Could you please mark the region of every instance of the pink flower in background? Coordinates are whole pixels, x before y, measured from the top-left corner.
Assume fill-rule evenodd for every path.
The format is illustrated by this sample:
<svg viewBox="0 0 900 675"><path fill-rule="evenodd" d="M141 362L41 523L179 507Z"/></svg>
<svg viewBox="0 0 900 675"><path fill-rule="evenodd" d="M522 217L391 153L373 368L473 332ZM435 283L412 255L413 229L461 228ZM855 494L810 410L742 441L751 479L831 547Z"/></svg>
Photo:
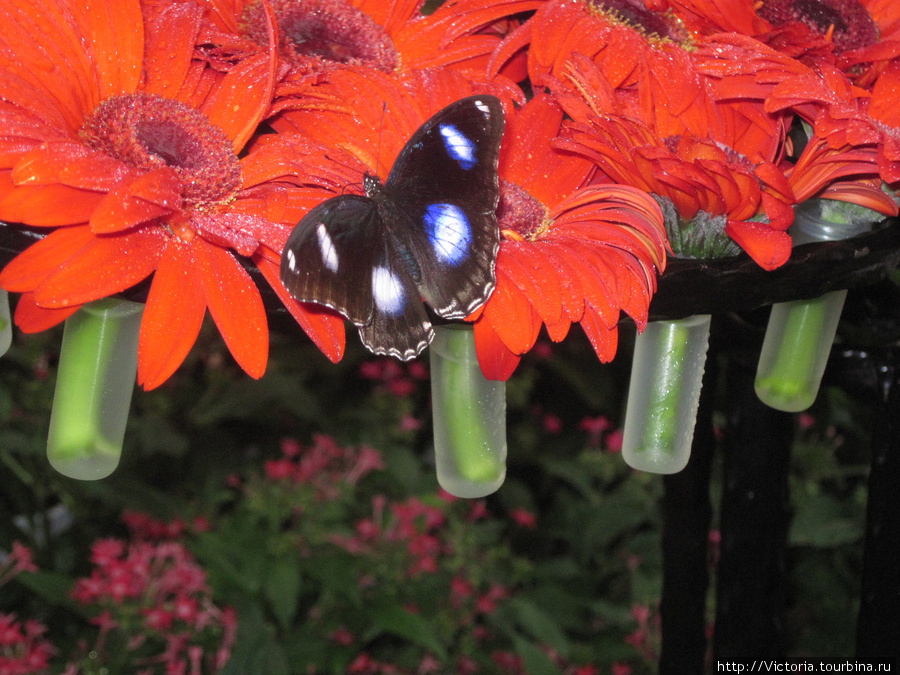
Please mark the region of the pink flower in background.
<svg viewBox="0 0 900 675"><path fill-rule="evenodd" d="M57 650L43 637L47 630L46 626L32 620L20 621L15 613L11 614L0 614L0 675L39 675L48 671L50 659Z"/></svg>
<svg viewBox="0 0 900 675"><path fill-rule="evenodd" d="M623 433L622 429L612 429L606 436L606 448L611 453L622 452Z"/></svg>
<svg viewBox="0 0 900 675"><path fill-rule="evenodd" d="M510 518L519 526L528 529L534 529L536 526L536 516L532 513L522 508L515 508L510 513Z"/></svg>
<svg viewBox="0 0 900 675"><path fill-rule="evenodd" d="M165 664L167 673L201 673L201 664L218 670L228 661L235 636L237 618L232 609L216 606L206 579L206 574L182 544L171 541L153 544L148 542L128 543L113 539L97 540L92 548L93 569L89 577L77 579L70 596L78 603L98 613L91 622L100 627L100 635L94 648L101 656L109 633L119 631L130 649L156 650L154 658Z"/></svg>
<svg viewBox="0 0 900 675"><path fill-rule="evenodd" d="M4 558L0 558L0 587L22 572L36 572L37 568L32 559L32 554L29 548L17 541L13 541L11 545L11 550Z"/></svg>

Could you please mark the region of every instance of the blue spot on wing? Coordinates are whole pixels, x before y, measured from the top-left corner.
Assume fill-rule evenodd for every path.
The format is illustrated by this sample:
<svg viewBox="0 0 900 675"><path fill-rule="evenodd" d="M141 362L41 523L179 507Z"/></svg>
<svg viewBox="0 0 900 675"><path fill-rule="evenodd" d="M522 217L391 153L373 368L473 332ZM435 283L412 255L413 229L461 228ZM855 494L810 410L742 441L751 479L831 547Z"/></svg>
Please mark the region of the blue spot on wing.
<svg viewBox="0 0 900 675"><path fill-rule="evenodd" d="M440 261L454 266L458 265L468 258L473 241L470 221L463 210L456 205L444 203L433 203L427 207L423 218L429 240L436 256Z"/></svg>
<svg viewBox="0 0 900 675"><path fill-rule="evenodd" d="M475 154L476 150L476 146L474 142L464 134L455 126L451 124L442 124L439 128L446 149L451 158L457 161L463 170L470 170L476 165L478 161Z"/></svg>

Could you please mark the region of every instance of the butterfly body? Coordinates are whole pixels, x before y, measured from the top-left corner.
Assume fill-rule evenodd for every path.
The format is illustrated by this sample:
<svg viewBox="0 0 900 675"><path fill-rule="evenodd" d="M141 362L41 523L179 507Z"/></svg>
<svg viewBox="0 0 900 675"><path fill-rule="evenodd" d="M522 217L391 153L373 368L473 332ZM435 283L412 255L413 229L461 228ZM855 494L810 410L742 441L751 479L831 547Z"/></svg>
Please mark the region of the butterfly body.
<svg viewBox="0 0 900 675"><path fill-rule="evenodd" d="M330 198L309 212L291 233L282 256L281 277L291 295L301 301L318 303L339 311L358 327L362 341L370 351L407 360L417 355L429 344L434 334L422 298L443 319L462 319L486 301L495 286L494 264L500 240L495 214L499 193L497 166L504 122L501 104L496 98L487 95L464 98L438 112L416 131L400 153L384 185L376 176L366 174L363 180L365 196L349 194Z"/></svg>

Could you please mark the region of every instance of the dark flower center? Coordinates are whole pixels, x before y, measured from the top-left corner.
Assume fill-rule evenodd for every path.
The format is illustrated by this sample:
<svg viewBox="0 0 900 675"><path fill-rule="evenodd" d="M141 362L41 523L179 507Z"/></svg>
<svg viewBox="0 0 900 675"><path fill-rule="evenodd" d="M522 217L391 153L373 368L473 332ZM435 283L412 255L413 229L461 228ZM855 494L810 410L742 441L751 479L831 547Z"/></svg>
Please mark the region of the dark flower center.
<svg viewBox="0 0 900 675"><path fill-rule="evenodd" d="M588 0L591 8L635 29L639 30L646 35L681 42L687 37L682 27L673 19L666 15L648 10L640 0Z"/></svg>
<svg viewBox="0 0 900 675"><path fill-rule="evenodd" d="M506 238L532 240L536 239L547 229L549 222L547 208L525 190L514 183L500 179L500 197L497 210L499 228Z"/></svg>
<svg viewBox="0 0 900 675"><path fill-rule="evenodd" d="M274 0L270 3L274 11L281 36L281 49L283 57L295 65L305 65L304 61L311 58L345 64L366 65L388 72L395 70L399 65L399 55L392 41L383 28L364 12L352 6L345 0ZM248 7L245 18L246 31L250 38L261 44L265 44L263 9L260 2Z"/></svg>
<svg viewBox="0 0 900 675"><path fill-rule="evenodd" d="M832 39L837 51L842 52L871 45L878 41L879 33L877 25L863 5L857 0L768 0L759 11L759 15L776 26L792 22L800 22L815 32L824 35L833 27Z"/></svg>
<svg viewBox="0 0 900 675"><path fill-rule="evenodd" d="M101 103L83 125L80 135L90 147L104 152L128 165L147 172L167 165L176 171L181 181L184 207L195 208L227 200L240 188L241 172L238 159L227 136L202 113L178 101L147 94L131 94L111 97Z"/></svg>

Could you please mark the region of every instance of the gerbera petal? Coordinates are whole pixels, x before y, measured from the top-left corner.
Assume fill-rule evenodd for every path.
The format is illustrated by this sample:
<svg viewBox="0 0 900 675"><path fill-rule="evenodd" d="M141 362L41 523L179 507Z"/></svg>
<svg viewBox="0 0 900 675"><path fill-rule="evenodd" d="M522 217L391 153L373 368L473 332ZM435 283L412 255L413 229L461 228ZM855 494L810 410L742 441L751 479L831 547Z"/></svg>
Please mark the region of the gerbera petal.
<svg viewBox="0 0 900 675"><path fill-rule="evenodd" d="M16 165L22 155L43 142L63 141L68 140L67 136L58 129L37 117L32 111L21 108L0 100L0 118L3 122L0 132L0 168L11 168Z"/></svg>
<svg viewBox="0 0 900 675"><path fill-rule="evenodd" d="M548 335L553 342L561 342L567 336L571 326L571 322L565 318L562 318L559 322L555 323L545 324Z"/></svg>
<svg viewBox="0 0 900 675"><path fill-rule="evenodd" d="M510 350L499 337L489 322L483 318L474 324L474 333L477 356L482 373L488 380L503 381L508 380L520 362L521 357Z"/></svg>
<svg viewBox="0 0 900 675"><path fill-rule="evenodd" d="M896 216L898 212L898 205L881 187L881 179L867 183L859 180L844 182L839 181L831 184L818 196L822 198L854 203L887 216Z"/></svg>
<svg viewBox="0 0 900 675"><path fill-rule="evenodd" d="M23 108L32 110L42 119L54 122L73 134L79 129L86 113L93 109L100 100L96 73L86 42L71 13L71 8L60 2L43 2L39 0L8 0L0 4L0 89L4 94L3 98Z"/></svg>
<svg viewBox="0 0 900 675"><path fill-rule="evenodd" d="M361 0L355 4L368 15L384 28L387 33L392 34L413 18L419 16L419 10L421 6L421 0L395 0L388 2L381 0Z"/></svg>
<svg viewBox="0 0 900 675"><path fill-rule="evenodd" d="M73 255L64 266L51 275L35 289L35 300L42 306L55 308L84 303L120 293L147 277L154 271L161 255L165 235L154 227L122 235L109 237L95 237Z"/></svg>
<svg viewBox="0 0 900 675"><path fill-rule="evenodd" d="M568 275L571 284L578 284L584 303L593 305L610 325L615 323L619 314L618 305L612 300L618 298L615 278L605 264L592 259L590 252L590 244L574 238L564 238L555 243L557 252L563 267L557 269L562 281ZM581 316L569 316L574 320L580 320Z"/></svg>
<svg viewBox="0 0 900 675"><path fill-rule="evenodd" d="M342 359L345 347L345 323L342 317L319 305L297 302L285 289L280 279L279 265L258 257L254 260L261 272L284 305L310 338L329 360L336 363Z"/></svg>
<svg viewBox="0 0 900 675"><path fill-rule="evenodd" d="M488 66L488 74L493 76L500 72L504 66L531 43L533 24L529 21L526 22L508 34L503 41L494 51Z"/></svg>
<svg viewBox="0 0 900 675"><path fill-rule="evenodd" d="M180 209L182 202L182 184L176 172L171 167L164 167L138 175L132 180L123 183L105 195L91 216L90 227L97 234L112 233L124 230L173 213Z"/></svg>
<svg viewBox="0 0 900 675"><path fill-rule="evenodd" d="M584 315L580 323L600 361L604 363L612 361L616 353L618 341L618 331L616 325L609 327L589 304L585 309Z"/></svg>
<svg viewBox="0 0 900 675"><path fill-rule="evenodd" d="M886 68L873 87L871 100L869 106L869 112L875 119L892 128L900 128L900 105L896 104L900 96L900 62L894 62Z"/></svg>
<svg viewBox="0 0 900 675"><path fill-rule="evenodd" d="M530 350L537 338L541 327L541 321L530 300L518 287L503 270L497 268L497 286L485 306L482 320L487 320L500 338L513 353L522 354Z"/></svg>
<svg viewBox="0 0 900 675"><path fill-rule="evenodd" d="M91 47L91 56L97 75L101 100L117 94L134 92L142 75L142 61L144 54L143 18L140 3L136 0L118 0L114 3L107 0L82 0L68 5L75 13L80 32Z"/></svg>
<svg viewBox="0 0 900 675"><path fill-rule="evenodd" d="M775 269L785 263L790 256L792 242L790 237L786 232L772 229L768 224L751 221L729 221L725 229L726 233L762 267L767 270Z"/></svg>
<svg viewBox="0 0 900 675"><path fill-rule="evenodd" d="M169 238L156 270L142 319L138 347L138 381L147 391L163 384L182 363L195 342L205 315L206 305L201 278L196 269L192 246L173 238Z"/></svg>
<svg viewBox="0 0 900 675"><path fill-rule="evenodd" d="M108 191L124 178L128 171L126 166L106 153L94 150L79 142L64 141L45 143L22 155L12 172L13 181L18 185L36 185L59 184L80 189L98 191Z"/></svg>
<svg viewBox="0 0 900 675"><path fill-rule="evenodd" d="M146 73L143 91L173 99L177 98L188 77L197 42L203 10L198 4L188 3L173 3L149 21L146 28L147 56L143 62Z"/></svg>
<svg viewBox="0 0 900 675"><path fill-rule="evenodd" d="M35 302L32 293L23 293L18 300L14 317L17 327L26 334L36 333L46 330L64 321L76 312L82 306L78 305L56 309L50 309L38 306Z"/></svg>
<svg viewBox="0 0 900 675"><path fill-rule="evenodd" d="M605 222L599 219L591 221L585 216L589 214L582 214L582 221L569 224L562 224L558 229L558 234L578 237L604 244L611 248L626 251L639 258L658 266L661 272L665 265L665 258L664 239L658 238L651 238L636 228L624 227ZM633 215L627 212L622 212L623 221L628 219ZM612 215L608 210L601 215L606 216Z"/></svg>
<svg viewBox="0 0 900 675"><path fill-rule="evenodd" d="M551 240L542 241L542 254L555 269L560 283L560 290L563 310L569 320L578 322L583 314L584 308L584 293L581 280L567 264L568 252L566 248Z"/></svg>
<svg viewBox="0 0 900 675"><path fill-rule="evenodd" d="M195 248L194 254L204 289L206 304L227 346L237 362L251 377L258 378L262 376L266 367L268 352L268 330L265 311L259 292L249 275L228 251L209 244L197 236L193 241Z"/></svg>
<svg viewBox="0 0 900 675"><path fill-rule="evenodd" d="M0 197L0 220L42 227L64 226L87 222L104 195L100 193L56 184L37 186L21 186L4 192Z"/></svg>
<svg viewBox="0 0 900 675"><path fill-rule="evenodd" d="M596 272L596 277L616 294L605 298L598 304L596 295L586 295L586 304L591 305L594 309L609 326L614 325L618 321L619 309L623 310L639 324L645 320L650 299L650 287L655 288L655 277L652 270L640 264L634 256L608 247L573 242L574 254L583 256L585 260ZM607 308L611 303L612 309Z"/></svg>
<svg viewBox="0 0 900 675"><path fill-rule="evenodd" d="M231 69L213 94L207 98L201 109L206 113L212 123L222 129L233 142L234 152L239 152L257 130L258 125L268 110L272 100L277 60L277 42L274 29L274 19L268 2L263 3L268 25L268 51L247 58Z"/></svg>
<svg viewBox="0 0 900 675"><path fill-rule="evenodd" d="M550 96L540 94L509 118L501 151L500 166L503 177L528 191L531 195L544 204L553 204L583 185L590 178L592 162L588 158L560 151L550 143L558 135L563 114L562 109Z"/></svg>
<svg viewBox="0 0 900 675"><path fill-rule="evenodd" d="M32 291L40 285L46 278L55 273L80 251L93 241L94 237L87 226L77 226L55 230L29 247L10 262L0 273L0 286L11 292L23 292Z"/></svg>
<svg viewBox="0 0 900 675"><path fill-rule="evenodd" d="M562 305L559 280L554 269L542 255L539 246L523 242L507 241L500 248L497 258L497 267L503 270L504 274L529 298L543 321L547 323L559 322L562 311Z"/></svg>

